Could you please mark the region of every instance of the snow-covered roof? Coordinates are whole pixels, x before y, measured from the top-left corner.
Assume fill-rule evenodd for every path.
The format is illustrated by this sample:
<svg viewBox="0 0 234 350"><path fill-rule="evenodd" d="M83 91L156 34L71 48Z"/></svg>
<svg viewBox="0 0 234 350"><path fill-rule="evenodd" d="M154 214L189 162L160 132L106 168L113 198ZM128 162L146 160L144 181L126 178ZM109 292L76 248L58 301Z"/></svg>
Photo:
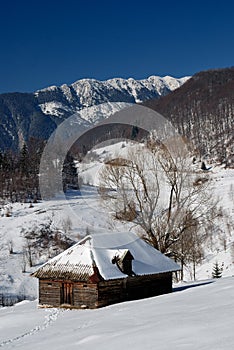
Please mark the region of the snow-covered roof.
<svg viewBox="0 0 234 350"><path fill-rule="evenodd" d="M156 274L175 271L181 269L174 261L167 257L140 238L131 232L118 232L114 233L96 234L87 236L79 242L41 266L32 276L42 278L59 278L84 281L94 274L96 266L103 280L123 278L127 276L119 268L117 264L112 262L115 257L122 257L128 250L133 257L132 264L132 271L134 275L141 275Z"/></svg>

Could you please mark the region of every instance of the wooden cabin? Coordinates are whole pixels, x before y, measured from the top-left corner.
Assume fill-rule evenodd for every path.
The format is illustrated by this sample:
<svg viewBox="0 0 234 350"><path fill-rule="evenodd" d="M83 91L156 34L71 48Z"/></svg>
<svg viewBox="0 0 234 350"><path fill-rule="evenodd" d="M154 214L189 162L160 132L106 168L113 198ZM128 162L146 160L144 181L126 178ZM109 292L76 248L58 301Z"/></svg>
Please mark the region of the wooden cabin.
<svg viewBox="0 0 234 350"><path fill-rule="evenodd" d="M158 251L134 234L130 232L113 233L89 235L73 246L50 260L35 271L32 276L39 278L39 306L44 307L94 308L102 307L111 304L129 300L151 297L161 294L172 292L172 273L181 269L176 263Z"/></svg>

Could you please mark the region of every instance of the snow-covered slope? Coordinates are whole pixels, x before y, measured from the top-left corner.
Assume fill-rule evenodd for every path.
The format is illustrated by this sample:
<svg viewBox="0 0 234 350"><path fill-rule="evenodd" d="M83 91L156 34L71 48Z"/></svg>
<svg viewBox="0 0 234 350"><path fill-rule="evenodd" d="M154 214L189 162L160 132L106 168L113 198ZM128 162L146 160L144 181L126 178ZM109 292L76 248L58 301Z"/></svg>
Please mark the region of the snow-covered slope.
<svg viewBox="0 0 234 350"><path fill-rule="evenodd" d="M225 215L224 217L220 216L218 220L223 226L225 232L225 236L217 230L214 241L206 247L205 258L202 263L198 268L196 273L198 279L203 279L210 278L211 267L217 262L222 266L222 276L234 276L234 206L234 169L225 169L218 167L212 170L212 176L214 187L214 200L217 196L220 205Z"/></svg>
<svg viewBox="0 0 234 350"><path fill-rule="evenodd" d="M212 270L213 267L216 262L222 267L222 276L229 276L234 274L234 169L226 169L223 167L217 166L213 166L210 172L212 182L213 194L213 199L219 201L219 205L222 209L222 214L216 219L217 225L216 232L212 232L214 238L204 249L204 259L201 265L197 266L196 273L196 279L204 279L211 278ZM127 153L130 148L136 146L128 142L121 142L113 145L97 148L88 153L83 163L79 165L79 173L82 178L84 183L99 186L99 173L103 163L110 159L118 157L126 158ZM185 269L185 280L189 280L192 279L193 266L187 266ZM220 229L222 226L222 232Z"/></svg>
<svg viewBox="0 0 234 350"><path fill-rule="evenodd" d="M0 347L4 349L41 350L49 350L53 349L60 350L68 349L73 350L79 349L86 350L96 349L101 350L117 350L121 349L150 350L154 349L167 350L199 350L230 350L234 348L233 326L234 308L233 290L234 286L234 278L230 277L200 286L192 285L187 289L170 294L142 300L118 304L96 310L37 309L37 302L22 302L13 307L0 309Z"/></svg>

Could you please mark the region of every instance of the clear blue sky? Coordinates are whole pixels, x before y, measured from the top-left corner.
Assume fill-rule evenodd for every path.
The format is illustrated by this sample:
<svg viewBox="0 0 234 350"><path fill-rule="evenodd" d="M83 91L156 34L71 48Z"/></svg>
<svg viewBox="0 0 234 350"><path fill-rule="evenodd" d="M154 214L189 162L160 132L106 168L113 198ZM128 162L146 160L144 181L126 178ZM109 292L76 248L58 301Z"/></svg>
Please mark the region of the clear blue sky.
<svg viewBox="0 0 234 350"><path fill-rule="evenodd" d="M210 68L229 67L234 65L234 1L188 1L114 0L36 0L2 0L0 10L0 31L1 35L0 68L0 92L6 92L15 91L28 92L52 85L69 84L79 79L88 77L102 80L113 77L133 77L138 79L147 77L151 75L170 75L179 77Z"/></svg>

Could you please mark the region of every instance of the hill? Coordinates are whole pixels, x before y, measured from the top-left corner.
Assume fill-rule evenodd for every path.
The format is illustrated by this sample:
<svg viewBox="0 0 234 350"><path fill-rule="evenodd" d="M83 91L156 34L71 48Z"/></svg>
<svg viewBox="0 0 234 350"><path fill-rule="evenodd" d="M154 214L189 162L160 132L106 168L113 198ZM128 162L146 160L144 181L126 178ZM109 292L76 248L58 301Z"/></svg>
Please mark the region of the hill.
<svg viewBox="0 0 234 350"><path fill-rule="evenodd" d="M162 114L167 118L172 121L173 125L179 130L180 134L192 141L196 148L198 157L209 158L227 166L234 166L234 139L233 128L234 106L234 67L231 68L212 70L197 73L182 86L168 95L157 100L146 101L144 104Z"/></svg>
<svg viewBox="0 0 234 350"><path fill-rule="evenodd" d="M233 296L234 279L230 277L209 284L199 285L187 285L187 289L170 294L143 300L118 304L96 310L72 310L52 309L37 309L37 302L22 302L13 307L0 309L0 327L2 331L0 335L0 347L11 349L15 348L25 350L32 349L63 349L67 348L71 350L79 348L84 349L116 350L120 348L151 350L157 347L163 350L171 349L176 350L186 349L195 350L199 349L228 350L232 349L234 345L233 330L234 301Z"/></svg>

